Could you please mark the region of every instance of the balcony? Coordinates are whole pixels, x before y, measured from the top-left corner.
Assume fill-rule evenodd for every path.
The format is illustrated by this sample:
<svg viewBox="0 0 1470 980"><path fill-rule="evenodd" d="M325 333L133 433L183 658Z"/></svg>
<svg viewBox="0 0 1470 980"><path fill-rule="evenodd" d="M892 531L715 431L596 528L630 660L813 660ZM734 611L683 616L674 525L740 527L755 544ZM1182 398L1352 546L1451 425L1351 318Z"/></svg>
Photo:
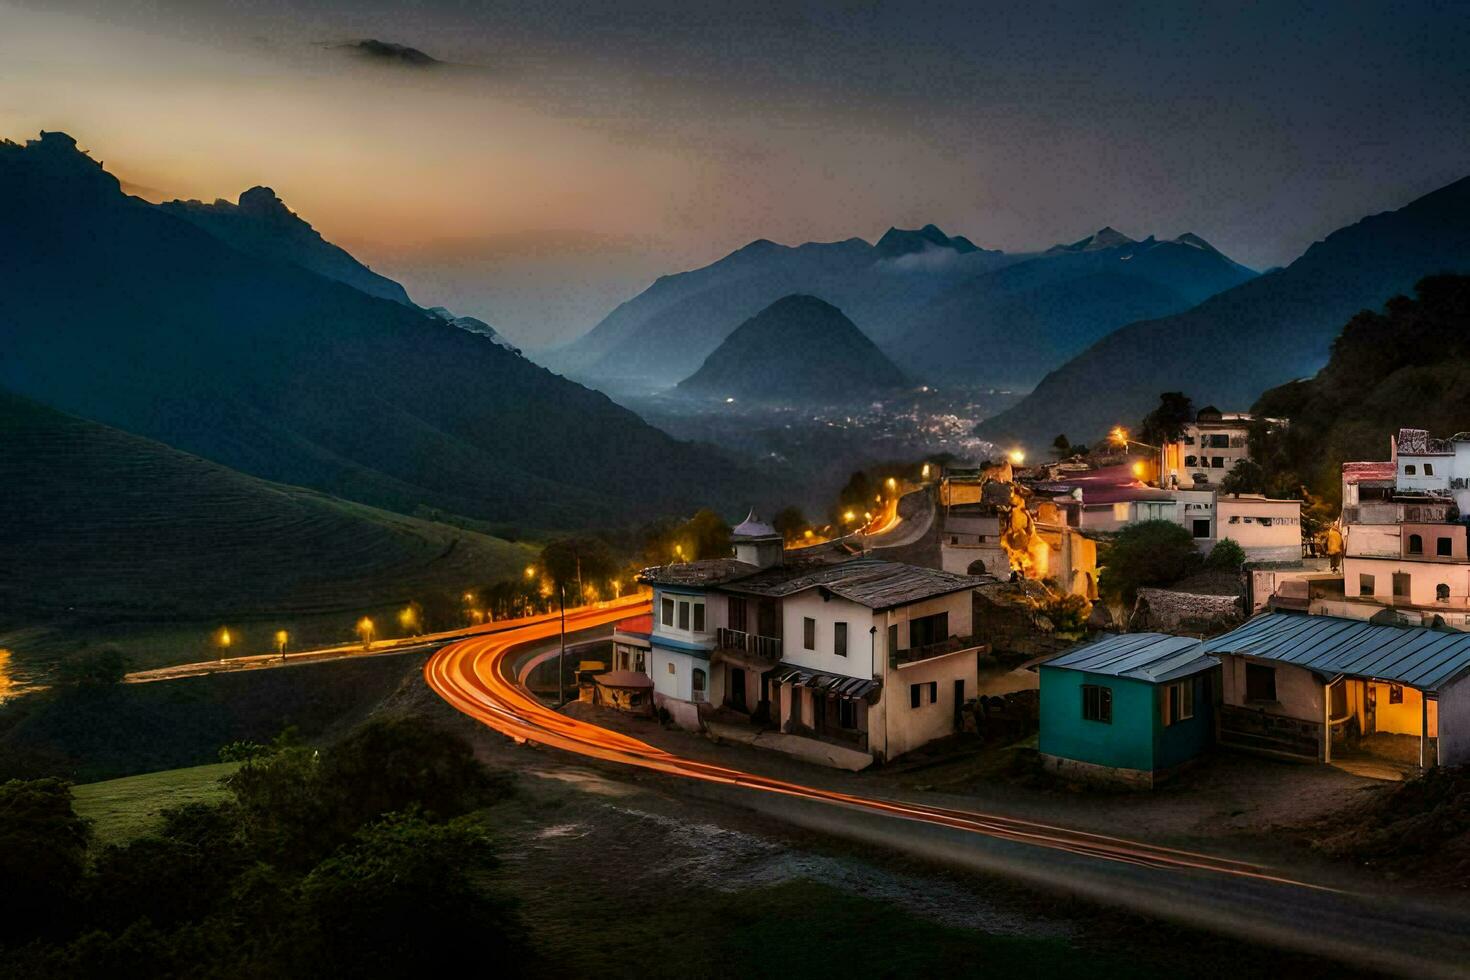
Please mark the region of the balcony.
<svg viewBox="0 0 1470 980"><path fill-rule="evenodd" d="M973 637L963 637L951 636L945 640L923 645L892 651L890 655L891 666L896 667L972 649L977 652L988 652L988 645L980 642Z"/></svg>
<svg viewBox="0 0 1470 980"><path fill-rule="evenodd" d="M782 640L777 637L766 636L722 627L716 630L716 652L731 653L774 664L782 658Z"/></svg>

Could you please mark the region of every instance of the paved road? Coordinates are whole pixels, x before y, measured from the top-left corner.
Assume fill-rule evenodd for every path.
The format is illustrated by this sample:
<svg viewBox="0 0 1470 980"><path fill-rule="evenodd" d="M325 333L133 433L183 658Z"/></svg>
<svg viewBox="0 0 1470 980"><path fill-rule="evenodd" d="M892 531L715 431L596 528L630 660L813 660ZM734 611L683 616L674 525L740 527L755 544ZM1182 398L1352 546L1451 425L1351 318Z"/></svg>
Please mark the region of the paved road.
<svg viewBox="0 0 1470 980"><path fill-rule="evenodd" d="M558 624L542 622L447 645L428 660L424 673L429 686L458 710L519 741L532 742L587 757L663 773L741 794L740 801L816 829L898 848L939 861L1005 875L1150 914L1337 958L1349 964L1423 976L1470 976L1470 919L1444 907L1413 904L1392 897L1356 895L1322 882L1303 880L1263 865L1006 816L845 793L783 781L683 757L631 737L558 713L527 692L516 675L517 648L556 636ZM568 612L568 631L589 629L649 611L647 600L631 599Z"/></svg>

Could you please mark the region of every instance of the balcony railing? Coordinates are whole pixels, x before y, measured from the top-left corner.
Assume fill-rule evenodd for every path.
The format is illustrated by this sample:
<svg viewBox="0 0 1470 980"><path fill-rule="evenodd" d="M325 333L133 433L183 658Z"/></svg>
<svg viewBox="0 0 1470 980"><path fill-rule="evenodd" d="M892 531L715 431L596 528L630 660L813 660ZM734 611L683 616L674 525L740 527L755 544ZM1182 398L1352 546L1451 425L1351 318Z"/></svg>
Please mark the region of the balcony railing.
<svg viewBox="0 0 1470 980"><path fill-rule="evenodd" d="M717 630L716 643L717 649L744 653L763 660L774 662L781 660L782 650L782 642L780 638L760 635L722 627Z"/></svg>
<svg viewBox="0 0 1470 980"><path fill-rule="evenodd" d="M988 649L987 645L978 641L973 637L961 637L953 636L941 641L899 650L891 652L891 662L894 667L950 654L969 649L981 650Z"/></svg>

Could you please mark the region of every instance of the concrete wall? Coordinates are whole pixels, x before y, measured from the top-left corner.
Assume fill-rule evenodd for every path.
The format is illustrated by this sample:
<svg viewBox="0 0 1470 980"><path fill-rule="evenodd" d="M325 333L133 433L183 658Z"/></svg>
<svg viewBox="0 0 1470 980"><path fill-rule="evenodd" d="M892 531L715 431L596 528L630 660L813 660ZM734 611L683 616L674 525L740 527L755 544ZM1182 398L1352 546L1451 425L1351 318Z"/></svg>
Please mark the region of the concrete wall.
<svg viewBox="0 0 1470 980"><path fill-rule="evenodd" d="M1350 557L1344 559L1344 591L1347 596L1369 597L1388 605L1394 603L1393 576L1400 573L1409 575L1409 593L1407 597L1399 597L1397 602L1429 607L1444 606L1447 611L1464 612L1470 602L1470 564L1412 560ZM1362 575L1372 575L1372 594L1361 591ZM1438 586L1443 584L1449 587L1449 602L1441 602L1438 597Z"/></svg>
<svg viewBox="0 0 1470 980"><path fill-rule="evenodd" d="M1379 557L1396 558L1401 557L1402 547L1398 524L1377 524L1355 523L1347 525L1344 546L1345 556L1362 557Z"/></svg>
<svg viewBox="0 0 1470 980"><path fill-rule="evenodd" d="M692 702L694 670L704 670L706 698L711 703L718 704L723 698L723 683L716 683L717 678L722 678L722 673L712 670L708 659L687 652L668 649L655 643L650 652L650 676L653 681L655 692L663 697Z"/></svg>
<svg viewBox="0 0 1470 980"><path fill-rule="evenodd" d="M1274 500L1241 496L1218 496L1216 502L1216 540L1228 538L1238 542L1252 560L1287 560L1301 557L1301 541L1300 500Z"/></svg>
<svg viewBox="0 0 1470 980"><path fill-rule="evenodd" d="M932 740L950 735L955 731L955 684L963 684L961 702L975 696L978 673L977 653L974 648L901 666L887 671L876 731L870 726L870 747L888 759L896 758ZM919 708L912 708L911 684L927 685L935 684L935 698L931 704L927 687L922 689Z"/></svg>
<svg viewBox="0 0 1470 980"><path fill-rule="evenodd" d="M877 649L871 649L875 639L869 634L876 618L868 607L834 596L825 601L815 588L783 599L781 609L783 631L782 662L824 672L853 677L869 678L881 675L883 636L876 637ZM847 623L847 657L836 656L833 649L834 625L837 621ZM815 620L815 650L805 650L803 620L808 617Z"/></svg>
<svg viewBox="0 0 1470 980"><path fill-rule="evenodd" d="M1439 738L1439 763L1446 766L1457 766L1470 764L1470 676L1464 676L1442 689L1438 700Z"/></svg>
<svg viewBox="0 0 1470 980"><path fill-rule="evenodd" d="M1222 691L1224 704L1260 711L1270 715L1319 723L1323 722L1323 686L1314 673L1304 668L1289 664L1231 655L1222 656ZM1273 702L1246 701L1245 665L1247 661L1275 668L1277 701Z"/></svg>

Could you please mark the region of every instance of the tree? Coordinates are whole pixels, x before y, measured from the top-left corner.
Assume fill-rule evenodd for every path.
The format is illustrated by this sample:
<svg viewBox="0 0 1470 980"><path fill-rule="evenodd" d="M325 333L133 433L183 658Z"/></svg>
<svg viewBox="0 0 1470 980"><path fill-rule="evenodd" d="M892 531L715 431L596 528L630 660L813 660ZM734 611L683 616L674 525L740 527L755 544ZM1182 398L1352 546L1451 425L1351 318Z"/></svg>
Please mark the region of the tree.
<svg viewBox="0 0 1470 980"><path fill-rule="evenodd" d="M800 541L804 532L812 527L799 507L790 506L783 509L776 514L772 522L773 528L781 533L787 542Z"/></svg>
<svg viewBox="0 0 1470 980"><path fill-rule="evenodd" d="M0 785L0 899L0 943L56 934L74 927L72 916L85 866L90 833L89 824L74 812L70 783L58 779L50 778L27 781L11 780Z"/></svg>
<svg viewBox="0 0 1470 980"><path fill-rule="evenodd" d="M1181 526L1171 521L1155 520L1131 525L1119 532L1100 557L1103 566L1099 580L1099 593L1111 601L1132 604L1139 587L1172 583L1197 570L1201 560L1190 533Z"/></svg>
<svg viewBox="0 0 1470 980"><path fill-rule="evenodd" d="M131 661L117 649L109 647L98 651L80 654L61 662L57 669L58 683L75 686L102 686L120 683L128 671Z"/></svg>
<svg viewBox="0 0 1470 980"><path fill-rule="evenodd" d="M1191 400L1181 392L1167 392L1160 394L1160 404L1141 421L1138 438L1143 442L1155 445L1162 445L1166 442L1176 441L1182 436L1184 427L1194 420L1195 415Z"/></svg>
<svg viewBox="0 0 1470 980"><path fill-rule="evenodd" d="M1067 436L1063 433L1056 436L1052 444L1052 452L1059 459L1066 459L1073 455L1073 448L1070 443Z"/></svg>
<svg viewBox="0 0 1470 980"><path fill-rule="evenodd" d="M1243 566L1247 557L1243 548L1233 539L1226 537L1217 542L1206 560L1206 566L1212 569L1238 572Z"/></svg>
<svg viewBox="0 0 1470 980"><path fill-rule="evenodd" d="M719 515L706 508L699 511L689 520L679 527L675 533L675 541L683 550L685 560L698 560L728 557L731 551L731 528Z"/></svg>
<svg viewBox="0 0 1470 980"><path fill-rule="evenodd" d="M578 583L594 583L604 581L614 575L618 567L618 563L607 543L600 538L590 537L570 537L551 541L542 549L541 562L556 585L571 587L574 594Z"/></svg>

